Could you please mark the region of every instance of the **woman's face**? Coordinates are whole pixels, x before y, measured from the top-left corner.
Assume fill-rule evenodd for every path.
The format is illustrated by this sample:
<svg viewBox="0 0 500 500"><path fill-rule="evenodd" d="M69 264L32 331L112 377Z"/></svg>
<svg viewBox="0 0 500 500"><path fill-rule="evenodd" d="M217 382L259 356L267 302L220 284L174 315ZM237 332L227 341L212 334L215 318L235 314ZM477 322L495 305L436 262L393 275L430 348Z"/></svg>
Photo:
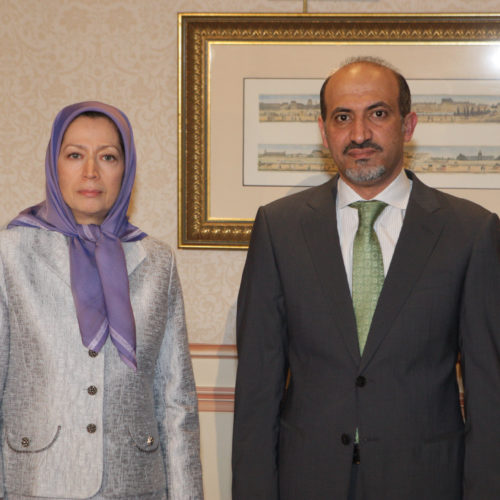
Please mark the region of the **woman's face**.
<svg viewBox="0 0 500 500"><path fill-rule="evenodd" d="M107 117L97 117L79 116L67 128L62 141L57 164L59 186L64 200L71 209L76 222L80 224L101 224L119 195L124 171L124 153L120 144L119 135L115 126Z"/></svg>

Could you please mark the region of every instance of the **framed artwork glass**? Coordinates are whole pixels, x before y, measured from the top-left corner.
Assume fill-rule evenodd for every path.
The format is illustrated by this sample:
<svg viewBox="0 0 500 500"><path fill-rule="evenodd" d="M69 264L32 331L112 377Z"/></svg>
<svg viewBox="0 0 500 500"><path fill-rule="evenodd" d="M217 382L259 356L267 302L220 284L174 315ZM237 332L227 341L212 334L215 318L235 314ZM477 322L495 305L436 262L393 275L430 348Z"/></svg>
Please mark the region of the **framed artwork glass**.
<svg viewBox="0 0 500 500"><path fill-rule="evenodd" d="M179 247L247 249L254 216L259 206L278 198L326 181L337 171L321 141L317 124L319 113L319 90L325 78L348 58L362 56L380 57L398 69L408 80L419 121L414 138L405 148L405 167L415 171L425 183L438 188L500 188L500 15L449 15L219 14L197 14L181 13L178 18L179 36Z"/></svg>

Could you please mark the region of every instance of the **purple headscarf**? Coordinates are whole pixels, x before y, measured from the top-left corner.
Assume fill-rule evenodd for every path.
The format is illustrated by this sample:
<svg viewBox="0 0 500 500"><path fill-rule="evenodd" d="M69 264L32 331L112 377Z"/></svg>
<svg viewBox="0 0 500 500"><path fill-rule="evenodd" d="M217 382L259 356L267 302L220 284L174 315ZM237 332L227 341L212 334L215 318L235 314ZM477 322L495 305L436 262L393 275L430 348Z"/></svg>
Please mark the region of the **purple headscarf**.
<svg viewBox="0 0 500 500"><path fill-rule="evenodd" d="M22 211L7 227L26 226L60 232L69 237L70 272L71 286L83 344L89 349L98 352L105 343L109 334L123 362L135 370L137 366L135 322L129 296L129 285L125 257L121 241L138 241L147 235L128 222L127 213L136 170L136 155L131 125L123 112L105 103L89 101L70 105L61 110L55 119L46 155L46 201ZM101 225L81 225L76 223L72 211L63 199L58 180L57 162L64 133L73 120L81 114L92 111L104 114L115 124L123 140L125 159L125 166L121 189L115 202Z"/></svg>

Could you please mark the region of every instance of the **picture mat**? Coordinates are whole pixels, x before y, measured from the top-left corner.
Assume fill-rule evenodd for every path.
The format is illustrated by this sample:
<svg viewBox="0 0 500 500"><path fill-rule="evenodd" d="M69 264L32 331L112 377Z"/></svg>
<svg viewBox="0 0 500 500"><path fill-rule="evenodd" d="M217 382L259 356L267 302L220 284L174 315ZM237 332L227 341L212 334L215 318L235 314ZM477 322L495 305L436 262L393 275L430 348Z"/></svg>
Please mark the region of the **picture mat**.
<svg viewBox="0 0 500 500"><path fill-rule="evenodd" d="M475 80L495 81L499 71L500 51L497 43L410 43L406 44L386 43L263 43L210 42L209 55L208 121L209 125L208 150L208 203L209 219L224 220L252 220L258 207L273 200L302 189L298 183L293 186L245 186L243 182L244 136L244 79L259 78L322 80L347 58L361 55L382 57L396 67L410 80L420 80L424 83L435 80L470 80L470 75L474 75ZM420 174L420 179L430 184L429 175L433 176L432 185L445 188L450 174ZM484 186L471 181L470 174L461 174L469 177L461 188L476 188ZM488 188L494 188L493 182L499 177L495 174L490 174L495 177L488 184ZM419 141L433 136L432 130L423 135ZM433 87L431 94L437 94Z"/></svg>

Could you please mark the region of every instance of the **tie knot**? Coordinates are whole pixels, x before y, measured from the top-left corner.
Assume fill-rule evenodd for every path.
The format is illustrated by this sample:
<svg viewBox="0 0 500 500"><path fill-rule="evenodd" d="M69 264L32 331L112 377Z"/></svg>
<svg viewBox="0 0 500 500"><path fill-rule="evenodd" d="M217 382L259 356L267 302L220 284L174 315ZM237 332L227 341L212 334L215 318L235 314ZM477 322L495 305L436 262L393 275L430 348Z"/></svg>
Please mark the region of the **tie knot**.
<svg viewBox="0 0 500 500"><path fill-rule="evenodd" d="M359 226L365 226L372 227L375 221L380 214L387 205L387 203L381 201L375 200L369 201L358 201L350 204L349 206L358 210L359 222Z"/></svg>

